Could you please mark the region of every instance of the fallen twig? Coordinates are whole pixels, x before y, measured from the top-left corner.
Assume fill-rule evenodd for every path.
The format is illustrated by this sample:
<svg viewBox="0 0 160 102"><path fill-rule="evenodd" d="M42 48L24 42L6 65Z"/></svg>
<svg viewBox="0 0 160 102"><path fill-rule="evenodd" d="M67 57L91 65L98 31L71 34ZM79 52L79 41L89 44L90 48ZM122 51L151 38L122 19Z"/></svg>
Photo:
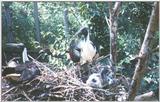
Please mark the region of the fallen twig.
<svg viewBox="0 0 160 102"><path fill-rule="evenodd" d="M2 96L8 93L17 87L15 86L11 88L2 94Z"/></svg>
<svg viewBox="0 0 160 102"><path fill-rule="evenodd" d="M22 91L25 97L30 101L32 101L24 91Z"/></svg>

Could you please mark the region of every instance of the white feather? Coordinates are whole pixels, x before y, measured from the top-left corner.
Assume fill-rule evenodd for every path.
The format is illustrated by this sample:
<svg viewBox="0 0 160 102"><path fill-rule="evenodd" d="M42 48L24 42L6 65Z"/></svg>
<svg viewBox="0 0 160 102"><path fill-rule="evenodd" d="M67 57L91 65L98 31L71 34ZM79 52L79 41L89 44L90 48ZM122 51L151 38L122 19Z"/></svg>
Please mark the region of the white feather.
<svg viewBox="0 0 160 102"><path fill-rule="evenodd" d="M23 64L24 63L27 61L29 61L29 59L27 53L27 49L25 47L22 53Z"/></svg>
<svg viewBox="0 0 160 102"><path fill-rule="evenodd" d="M8 67L17 67L17 63L14 61L9 61L8 63Z"/></svg>
<svg viewBox="0 0 160 102"><path fill-rule="evenodd" d="M81 56L80 63L83 64L87 62L87 61L90 62L91 62L96 53L96 48L93 46L91 41L90 40L89 35L88 33L86 41L85 39L79 42L78 46L79 46L80 49L81 47Z"/></svg>

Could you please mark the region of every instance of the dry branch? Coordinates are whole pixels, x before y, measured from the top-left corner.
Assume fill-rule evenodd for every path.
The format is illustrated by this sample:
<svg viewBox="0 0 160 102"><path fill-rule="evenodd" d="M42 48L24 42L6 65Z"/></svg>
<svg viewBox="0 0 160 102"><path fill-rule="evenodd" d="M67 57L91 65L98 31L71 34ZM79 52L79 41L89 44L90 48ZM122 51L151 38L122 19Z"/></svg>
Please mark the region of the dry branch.
<svg viewBox="0 0 160 102"><path fill-rule="evenodd" d="M11 88L2 94L2 96L8 93L17 87L13 87Z"/></svg>

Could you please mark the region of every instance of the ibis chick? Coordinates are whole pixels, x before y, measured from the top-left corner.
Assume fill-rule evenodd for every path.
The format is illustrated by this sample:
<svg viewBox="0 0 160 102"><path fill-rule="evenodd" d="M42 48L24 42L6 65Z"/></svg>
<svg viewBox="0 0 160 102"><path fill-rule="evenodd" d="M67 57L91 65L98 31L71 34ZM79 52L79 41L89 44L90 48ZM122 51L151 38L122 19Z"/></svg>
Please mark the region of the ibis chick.
<svg viewBox="0 0 160 102"><path fill-rule="evenodd" d="M113 76L114 75L112 71L109 69L104 69L106 68L102 69L102 71L100 72L91 74L87 80L86 83L88 85L95 88L103 88L107 87L111 85L115 82L115 80Z"/></svg>

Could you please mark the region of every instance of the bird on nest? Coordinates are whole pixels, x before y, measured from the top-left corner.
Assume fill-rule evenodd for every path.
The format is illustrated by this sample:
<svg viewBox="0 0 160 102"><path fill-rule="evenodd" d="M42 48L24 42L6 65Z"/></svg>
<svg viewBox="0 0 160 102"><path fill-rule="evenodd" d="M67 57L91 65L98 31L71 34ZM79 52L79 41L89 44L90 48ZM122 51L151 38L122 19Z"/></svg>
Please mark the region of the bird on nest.
<svg viewBox="0 0 160 102"><path fill-rule="evenodd" d="M89 31L87 27L83 27L75 34L79 36L84 36L79 39L75 39L71 41L69 48L69 52L70 58L73 62L78 63L81 65L86 64L84 63L92 62L96 55L98 55L97 47L95 45L90 39L90 35Z"/></svg>
<svg viewBox="0 0 160 102"><path fill-rule="evenodd" d="M22 58L23 64L21 64L14 58L8 62L7 67L8 68L4 68L2 72L2 76L10 81L10 82L15 83L23 82L31 80L37 76L38 75L40 75L40 71L36 65L36 63L32 62L34 61L29 60L27 52L27 48L23 45L25 44L20 43L22 44L10 43L5 44L9 47L11 47L23 49L22 54Z"/></svg>

